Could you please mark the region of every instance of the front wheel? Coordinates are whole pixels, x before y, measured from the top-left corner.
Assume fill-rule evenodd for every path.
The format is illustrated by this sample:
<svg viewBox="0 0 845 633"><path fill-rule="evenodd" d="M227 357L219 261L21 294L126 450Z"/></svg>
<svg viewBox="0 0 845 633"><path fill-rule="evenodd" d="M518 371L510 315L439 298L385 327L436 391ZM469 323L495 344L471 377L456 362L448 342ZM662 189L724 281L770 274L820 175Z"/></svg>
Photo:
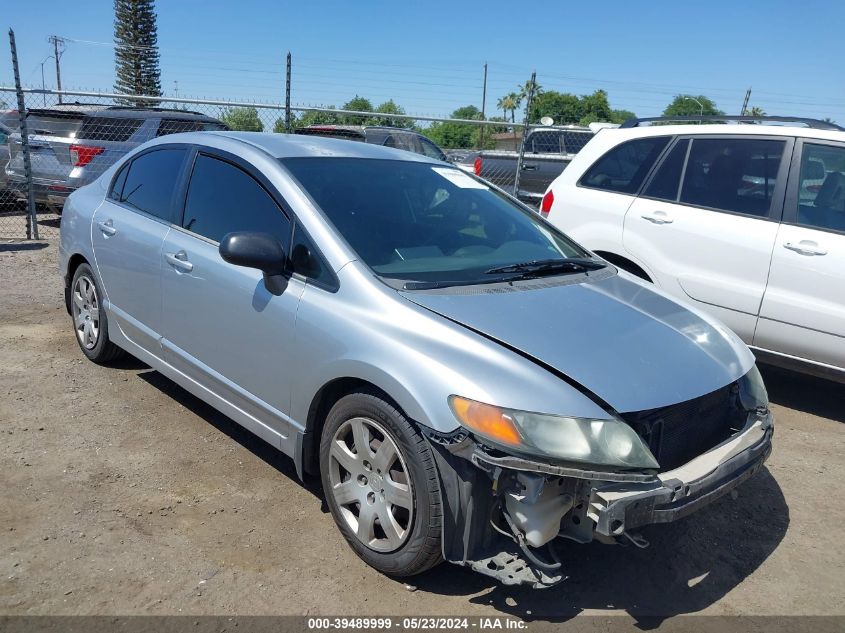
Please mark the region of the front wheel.
<svg viewBox="0 0 845 633"><path fill-rule="evenodd" d="M441 528L442 520L439 481L430 447L414 426L403 414L377 394L364 392L348 395L339 400L330 411L323 429L320 450L320 465L323 488L333 517L349 545L367 564L384 573L397 576L409 576L422 572L441 562Z"/></svg>

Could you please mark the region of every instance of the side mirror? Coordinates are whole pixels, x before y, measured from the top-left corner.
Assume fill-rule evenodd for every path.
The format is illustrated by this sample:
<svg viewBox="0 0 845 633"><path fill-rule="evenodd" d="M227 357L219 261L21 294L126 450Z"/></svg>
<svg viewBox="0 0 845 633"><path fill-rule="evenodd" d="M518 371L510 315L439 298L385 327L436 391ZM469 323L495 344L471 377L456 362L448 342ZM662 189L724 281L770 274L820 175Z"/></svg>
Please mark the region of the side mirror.
<svg viewBox="0 0 845 633"><path fill-rule="evenodd" d="M225 235L219 245L219 252L223 260L231 264L261 270L263 274L265 285L270 293L278 296L283 293L289 280L284 276L287 260L285 252L278 239L268 233L252 232L233 232Z"/></svg>

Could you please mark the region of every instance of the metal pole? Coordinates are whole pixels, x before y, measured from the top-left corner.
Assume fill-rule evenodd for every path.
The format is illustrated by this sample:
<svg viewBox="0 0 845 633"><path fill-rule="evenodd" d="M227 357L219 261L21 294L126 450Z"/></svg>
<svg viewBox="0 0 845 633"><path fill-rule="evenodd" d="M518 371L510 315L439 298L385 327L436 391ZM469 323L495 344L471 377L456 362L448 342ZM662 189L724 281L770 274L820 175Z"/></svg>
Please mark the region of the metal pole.
<svg viewBox="0 0 845 633"><path fill-rule="evenodd" d="M531 75L531 82L527 98L526 108L523 129L522 139L519 151L517 166L514 185L513 195L518 198L520 179L521 172L523 168L525 145L529 130L529 123L530 109L535 91L536 81L536 70Z"/></svg>
<svg viewBox="0 0 845 633"><path fill-rule="evenodd" d="M27 191L27 218L28 216L26 235L27 239L39 239L34 197L29 143L26 116L26 106L21 84L15 37L13 30L9 28L9 36L11 53L17 98L21 141L24 160L24 169Z"/></svg>
<svg viewBox="0 0 845 633"><path fill-rule="evenodd" d="M482 120L486 119L486 104L487 82L487 78L488 66L486 61L484 65L483 85L481 116ZM484 137L485 127L482 124L479 135L479 149L484 149Z"/></svg>
<svg viewBox="0 0 845 633"><path fill-rule="evenodd" d="M746 114L748 104L750 99L751 90L750 86L746 93L740 115L743 116Z"/></svg>
<svg viewBox="0 0 845 633"><path fill-rule="evenodd" d="M46 89L45 88L44 67L46 60L41 62L41 72L42 86L42 90ZM43 104L46 109L46 94L43 94Z"/></svg>
<svg viewBox="0 0 845 633"><path fill-rule="evenodd" d="M60 41L64 45L64 40L60 37L53 35L49 39L54 45L54 55L56 67L56 75L58 95L58 103L62 104L62 97L61 92L62 90L60 68L60 54L58 49Z"/></svg>
<svg viewBox="0 0 845 633"><path fill-rule="evenodd" d="M288 52L286 60L286 77L285 100L285 129L286 133L291 133L291 109L290 105L291 83L291 53Z"/></svg>

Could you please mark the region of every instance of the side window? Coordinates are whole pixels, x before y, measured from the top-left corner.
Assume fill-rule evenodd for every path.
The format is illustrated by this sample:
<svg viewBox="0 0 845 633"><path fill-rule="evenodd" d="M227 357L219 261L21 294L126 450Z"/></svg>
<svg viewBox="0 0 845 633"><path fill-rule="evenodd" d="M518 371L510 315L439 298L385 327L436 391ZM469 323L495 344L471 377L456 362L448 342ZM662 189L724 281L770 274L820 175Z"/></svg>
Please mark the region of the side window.
<svg viewBox="0 0 845 633"><path fill-rule="evenodd" d="M290 253L290 264L292 271L314 281L316 285L331 289L337 286L336 278L308 235L302 230L300 226L296 225Z"/></svg>
<svg viewBox="0 0 845 633"><path fill-rule="evenodd" d="M123 203L168 222L172 221L172 203L175 186L180 175L186 153L186 149L162 149L142 154L131 162L119 200Z"/></svg>
<svg viewBox="0 0 845 633"><path fill-rule="evenodd" d="M562 152L561 143L561 136L559 132L547 131L538 131L531 134L531 151L534 153L553 153L558 154Z"/></svg>
<svg viewBox="0 0 845 633"><path fill-rule="evenodd" d="M671 138L670 136L642 138L626 142L615 147L602 156L582 177L579 183L582 186L620 193L633 194L638 190L649 171Z"/></svg>
<svg viewBox="0 0 845 633"><path fill-rule="evenodd" d="M253 231L269 233L275 236L287 250L290 238L290 222L266 190L251 176L241 169L223 160L200 154L196 158L187 195L183 224L184 228L218 243L230 231Z"/></svg>
<svg viewBox="0 0 845 633"><path fill-rule="evenodd" d="M677 200L682 173L689 145L689 139L681 139L672 149L661 164L653 178L644 191L644 196L673 202Z"/></svg>
<svg viewBox="0 0 845 633"><path fill-rule="evenodd" d="M763 217L769 214L772 197L786 141L748 138L698 138L693 140L688 159L680 199L682 203L749 215Z"/></svg>
<svg viewBox="0 0 845 633"><path fill-rule="evenodd" d="M423 154L430 158L438 160L446 160L446 158L442 151L432 142L426 138L421 136L417 138L421 145Z"/></svg>
<svg viewBox="0 0 845 633"><path fill-rule="evenodd" d="M798 225L827 230L845 231L845 146L835 146L815 144L805 142L803 147L799 179L798 207Z"/></svg>
<svg viewBox="0 0 845 633"><path fill-rule="evenodd" d="M114 180L108 195L109 198L115 201L120 201L128 173L130 164L128 161L120 170L117 176Z"/></svg>

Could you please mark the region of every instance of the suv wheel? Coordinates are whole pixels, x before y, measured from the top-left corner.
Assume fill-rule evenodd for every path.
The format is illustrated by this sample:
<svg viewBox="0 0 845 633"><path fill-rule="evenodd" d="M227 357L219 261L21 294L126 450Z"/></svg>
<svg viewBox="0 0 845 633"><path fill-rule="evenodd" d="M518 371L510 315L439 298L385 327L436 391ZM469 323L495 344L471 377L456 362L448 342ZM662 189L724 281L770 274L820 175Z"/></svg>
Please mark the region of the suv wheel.
<svg viewBox="0 0 845 633"><path fill-rule="evenodd" d="M343 535L351 547L366 563L382 572L397 576L407 576L423 572L441 561L441 510L439 480L430 447L412 424L403 414L377 394L364 392L349 395L339 400L330 411L323 429L320 450L320 463L322 483L330 510Z"/></svg>

